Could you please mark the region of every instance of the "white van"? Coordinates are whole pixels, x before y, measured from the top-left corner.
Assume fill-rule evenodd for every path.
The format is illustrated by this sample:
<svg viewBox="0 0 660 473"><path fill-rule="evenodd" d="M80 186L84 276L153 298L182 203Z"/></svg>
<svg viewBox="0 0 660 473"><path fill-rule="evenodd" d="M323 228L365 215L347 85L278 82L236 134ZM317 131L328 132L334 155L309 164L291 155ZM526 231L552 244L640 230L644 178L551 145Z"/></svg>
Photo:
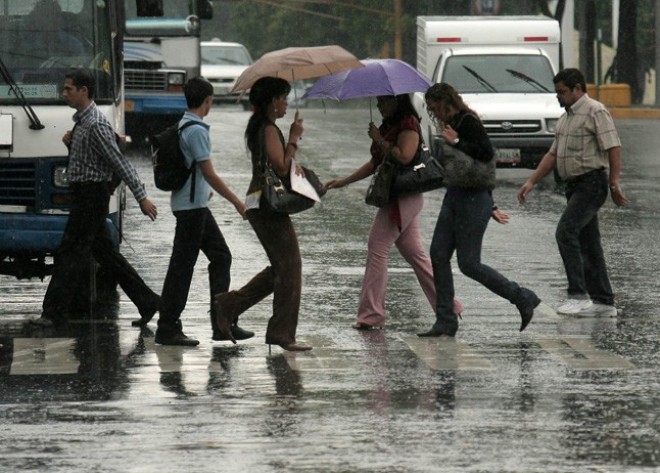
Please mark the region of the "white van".
<svg viewBox="0 0 660 473"><path fill-rule="evenodd" d="M230 93L237 79L253 62L251 55L245 46L239 43L231 42L223 42L218 39L201 42L201 75L212 83L214 90L214 101L218 102L233 103L240 101L245 109L249 109L248 94Z"/></svg>
<svg viewBox="0 0 660 473"><path fill-rule="evenodd" d="M556 20L545 17L522 16L464 17L434 16L419 16L417 20L417 69L436 82L447 82L456 88L468 106L477 112L482 120L494 147L498 167L514 167L535 168L552 143L556 123L563 110L557 102L552 79L556 73L559 60L560 28ZM442 143L425 110L423 94L415 94L413 101L421 117L424 139L435 153Z"/></svg>

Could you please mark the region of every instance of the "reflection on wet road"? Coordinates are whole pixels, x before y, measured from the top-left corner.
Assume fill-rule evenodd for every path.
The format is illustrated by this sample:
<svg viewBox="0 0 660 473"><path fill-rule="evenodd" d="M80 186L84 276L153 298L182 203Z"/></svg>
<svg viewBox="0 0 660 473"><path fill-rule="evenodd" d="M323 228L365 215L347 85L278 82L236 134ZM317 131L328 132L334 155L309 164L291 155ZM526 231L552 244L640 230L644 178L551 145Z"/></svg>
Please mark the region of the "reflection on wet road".
<svg viewBox="0 0 660 473"><path fill-rule="evenodd" d="M200 257L183 321L186 333L203 341L197 349L154 345L155 322L141 331L129 325L138 312L125 296L101 303L93 320L83 317L59 331L30 328L27 319L37 316L47 283L0 278L0 471L99 472L167 472L190 471L255 472L623 472L656 471L660 465L658 406L660 402L660 346L657 310L660 215L656 185L660 167L654 156L660 139L638 129L655 127L654 122L619 122L627 158L621 183L635 203L624 212L608 204L601 214L601 228L621 315L610 319L577 319L545 312L536 316L528 330L520 334L515 308L459 274L455 275L457 291L467 307L456 340L420 339L413 334L432 323L431 310L412 273L396 252L391 255L386 330L360 333L350 329L356 310L373 209L362 204L366 181L329 194L320 207L294 217L302 248L304 280L299 339L316 347L311 353L293 354L263 344L270 299L242 315L241 325L257 333L254 339L234 345L210 341L206 262ZM565 280L553 233L564 202L549 180L539 185L523 208L515 202L515 192L529 171L499 171L498 205L512 214L510 225L489 227L483 259L503 273L536 290L545 303L555 308L564 296ZM306 130L299 157L325 179L345 174L366 159L368 109L303 110ZM160 210L158 221L150 222L129 199L124 253L154 289L160 290L168 261L174 224L165 194L154 189L147 157L132 156ZM218 109L211 114L215 165L234 189L243 193L250 175L242 135L248 114L238 109ZM215 197L211 207L234 254L232 287L241 285L265 265L266 259L254 234L226 203ZM443 193L427 194L421 232L429 242Z"/></svg>

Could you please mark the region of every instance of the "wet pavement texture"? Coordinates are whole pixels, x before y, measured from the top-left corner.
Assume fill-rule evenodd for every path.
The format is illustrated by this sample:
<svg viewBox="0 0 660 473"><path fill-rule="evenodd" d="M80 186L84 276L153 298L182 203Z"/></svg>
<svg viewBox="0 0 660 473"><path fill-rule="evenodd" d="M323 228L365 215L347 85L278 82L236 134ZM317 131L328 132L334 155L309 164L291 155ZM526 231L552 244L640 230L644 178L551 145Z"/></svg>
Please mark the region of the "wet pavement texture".
<svg viewBox="0 0 660 473"><path fill-rule="evenodd" d="M245 472L637 472L660 471L660 352L658 310L660 246L658 134L656 121L616 121L624 146L623 188L634 203L623 211L609 202L600 213L601 231L620 316L613 318L581 319L542 312L521 335L516 308L455 271L456 290L466 307L456 340L420 339L415 334L431 325L434 316L410 268L395 250L391 253L387 305L389 316L386 330L360 333L350 328L356 313L370 224L376 210L363 203L368 181L330 192L319 207L293 217L302 250L304 280L298 339L315 347L308 353L288 353L264 344L265 327L271 312L271 297L242 315L241 325L258 335L237 345L211 341L206 258L200 255L183 321L185 333L202 341L197 349L154 345L155 321L142 330L130 326L139 313L125 295L99 302L94 319L83 317L64 332L31 329L27 319L38 317L47 282L0 279L0 472L157 472L200 471ZM495 201L513 217L507 226L490 223L482 260L520 283L533 288L548 306L557 307L565 297L565 277L553 234L565 201L549 178L537 186L523 207L516 202L516 192L530 170L499 170ZM297 157L325 179L346 175L368 158L368 109L356 108L301 109L306 129ZM174 225L167 194L154 188L148 157L134 151L131 156L161 212L156 222L148 221L129 194L122 250L151 287L160 291L169 259ZM214 165L236 193L244 194L251 170L242 135L249 115L238 107L215 108L208 119L212 126ZM251 228L217 195L210 205L233 252L232 287L240 287L265 266L267 259ZM444 192L429 192L421 218L422 233L428 247ZM286 135L290 118L279 123Z"/></svg>

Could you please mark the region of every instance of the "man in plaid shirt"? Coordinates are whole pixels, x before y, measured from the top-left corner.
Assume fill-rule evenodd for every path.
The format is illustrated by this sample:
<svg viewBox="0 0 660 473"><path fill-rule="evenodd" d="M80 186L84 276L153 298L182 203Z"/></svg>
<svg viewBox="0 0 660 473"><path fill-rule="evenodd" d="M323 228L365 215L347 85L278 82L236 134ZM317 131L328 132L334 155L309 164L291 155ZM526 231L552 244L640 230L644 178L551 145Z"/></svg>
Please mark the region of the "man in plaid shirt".
<svg viewBox="0 0 660 473"><path fill-rule="evenodd" d="M567 110L557 122L555 139L549 151L543 158L538 167L518 192L518 199L522 204L535 183L555 169L566 184L567 205L560 219L556 232L556 238L568 281L568 300L557 309L557 313L589 317L598 316L613 317L618 314L602 248L598 219L598 211L605 202L609 193L616 206L623 207L629 202L620 187L621 155L621 144L610 113L605 106L587 95L584 75L579 70L569 67L559 72L553 79L559 104Z"/></svg>
<svg viewBox="0 0 660 473"><path fill-rule="evenodd" d="M95 82L91 73L84 69L75 69L66 74L62 97L76 112L73 117L75 124L74 129L64 134L63 141L69 148L69 162L66 174L74 196L73 204L57 256L53 273L43 303L42 317L32 322L41 326L60 325L67 323L68 312L78 292L79 284L89 275L88 266L91 255L112 278L116 279L123 290L136 305L143 319L151 319L159 307L160 297L148 287L135 270L113 245L106 223L111 192L110 183L113 173L117 173L128 186L138 202L143 213L153 220L157 217L157 208L148 198L144 187L134 167L125 159L118 146L113 128L94 102Z"/></svg>

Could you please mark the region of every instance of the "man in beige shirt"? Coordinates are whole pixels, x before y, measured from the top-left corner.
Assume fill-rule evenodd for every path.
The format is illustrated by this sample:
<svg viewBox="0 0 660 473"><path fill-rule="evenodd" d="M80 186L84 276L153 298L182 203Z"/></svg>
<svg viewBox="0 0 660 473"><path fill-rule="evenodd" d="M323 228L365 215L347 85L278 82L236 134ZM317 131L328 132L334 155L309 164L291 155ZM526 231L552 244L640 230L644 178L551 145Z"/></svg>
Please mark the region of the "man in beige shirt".
<svg viewBox="0 0 660 473"><path fill-rule="evenodd" d="M605 202L609 191L615 204L620 207L625 206L629 201L623 193L619 183L621 167L621 144L611 116L605 106L587 95L584 76L578 69L569 68L559 72L553 79L559 104L567 110L559 119L553 144L534 172L518 191L518 202L524 203L527 195L536 183L555 169L566 184L567 205L557 226L556 238L568 280L568 301L557 309L558 313L584 316L617 316L617 311L602 248L598 220L598 211Z"/></svg>

